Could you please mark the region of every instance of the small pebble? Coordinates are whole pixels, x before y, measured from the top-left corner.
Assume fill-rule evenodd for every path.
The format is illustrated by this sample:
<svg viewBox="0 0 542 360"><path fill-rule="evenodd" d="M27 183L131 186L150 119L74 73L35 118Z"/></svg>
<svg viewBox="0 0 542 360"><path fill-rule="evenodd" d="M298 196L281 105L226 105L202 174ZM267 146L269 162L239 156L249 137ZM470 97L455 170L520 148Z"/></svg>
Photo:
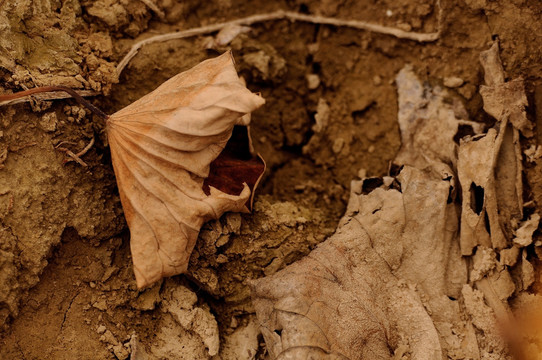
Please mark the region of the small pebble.
<svg viewBox="0 0 542 360"><path fill-rule="evenodd" d="M97 333L101 334L105 333L106 329L107 328L103 325L99 325L101 326L98 326L97 331L96 329Z"/></svg>
<svg viewBox="0 0 542 360"><path fill-rule="evenodd" d="M217 263L222 264L226 263L227 261L228 263L228 259L227 256L223 254L219 254L216 259Z"/></svg>
<svg viewBox="0 0 542 360"><path fill-rule="evenodd" d="M218 248L219 247L223 246L229 242L230 236L228 235L222 235L216 240L215 244Z"/></svg>
<svg viewBox="0 0 542 360"><path fill-rule="evenodd" d="M45 114L40 118L39 124L42 129L43 130L47 132L52 132L56 130L57 126L57 117L55 112L50 112Z"/></svg>
<svg viewBox="0 0 542 360"><path fill-rule="evenodd" d="M114 345L118 344L118 342L114 335L113 335L111 331L107 330L106 330L102 336L100 337L100 341L105 342L109 344Z"/></svg>
<svg viewBox="0 0 542 360"><path fill-rule="evenodd" d="M105 299L101 299L97 301L92 305L92 306L97 309L103 311L107 310L107 303Z"/></svg>
<svg viewBox="0 0 542 360"><path fill-rule="evenodd" d="M320 79L318 75L316 74L307 74L306 77L307 85L308 89L313 90L317 88L320 84Z"/></svg>
<svg viewBox="0 0 542 360"><path fill-rule="evenodd" d="M376 87L377 86L381 85L382 81L381 77L377 75L376 74L373 78L373 83Z"/></svg>
<svg viewBox="0 0 542 360"><path fill-rule="evenodd" d="M216 45L221 46L226 46L232 41L240 34L249 32L251 29L250 27L241 25L231 24L232 25L227 25L219 31L215 38Z"/></svg>
<svg viewBox="0 0 542 360"><path fill-rule="evenodd" d="M396 25L397 27L398 28L404 31L408 32L412 31L412 26L408 23L401 22Z"/></svg>
<svg viewBox="0 0 542 360"><path fill-rule="evenodd" d="M336 154L340 153L340 152L343 148L345 144L345 140L342 138L336 138L334 142L332 147L332 151Z"/></svg>
<svg viewBox="0 0 542 360"><path fill-rule="evenodd" d="M443 82L446 87L452 88L456 88L461 86L464 82L464 80L458 77L445 77L443 81Z"/></svg>

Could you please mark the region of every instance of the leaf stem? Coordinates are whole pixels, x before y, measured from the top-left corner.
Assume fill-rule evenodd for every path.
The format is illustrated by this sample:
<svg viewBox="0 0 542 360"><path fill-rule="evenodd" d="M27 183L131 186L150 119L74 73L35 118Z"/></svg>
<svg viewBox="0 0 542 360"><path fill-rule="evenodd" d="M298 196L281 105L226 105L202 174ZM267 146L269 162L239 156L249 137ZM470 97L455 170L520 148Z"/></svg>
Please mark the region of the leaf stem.
<svg viewBox="0 0 542 360"><path fill-rule="evenodd" d="M39 93L50 92L62 91L67 93L77 100L80 104L84 106L97 115L104 119L108 119L110 115L108 115L85 99L73 89L63 86L46 86L42 87L38 87L23 91L18 92L13 94L0 95L0 102L9 101L28 96Z"/></svg>

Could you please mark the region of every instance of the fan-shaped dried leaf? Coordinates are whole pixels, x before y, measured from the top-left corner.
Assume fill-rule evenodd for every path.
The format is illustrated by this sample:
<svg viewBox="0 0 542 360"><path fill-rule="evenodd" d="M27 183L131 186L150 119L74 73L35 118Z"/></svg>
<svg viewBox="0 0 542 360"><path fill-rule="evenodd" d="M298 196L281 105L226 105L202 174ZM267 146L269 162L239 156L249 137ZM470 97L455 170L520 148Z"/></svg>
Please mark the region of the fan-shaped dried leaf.
<svg viewBox="0 0 542 360"><path fill-rule="evenodd" d="M131 248L137 285L140 289L164 277L186 272L190 254L193 248L201 226L210 219L219 217L226 211L248 211L251 203L251 194L265 168L263 161L249 152L248 130L237 129L235 139L229 140L236 125L247 125L251 118L244 116L264 104L263 98L250 92L238 78L230 52L213 59L205 61L195 67L168 80L154 91L111 116L108 121L108 137L111 149L112 159L124 211L131 233ZM237 143L241 139L245 141L245 145ZM221 154L228 143L228 150Z"/></svg>

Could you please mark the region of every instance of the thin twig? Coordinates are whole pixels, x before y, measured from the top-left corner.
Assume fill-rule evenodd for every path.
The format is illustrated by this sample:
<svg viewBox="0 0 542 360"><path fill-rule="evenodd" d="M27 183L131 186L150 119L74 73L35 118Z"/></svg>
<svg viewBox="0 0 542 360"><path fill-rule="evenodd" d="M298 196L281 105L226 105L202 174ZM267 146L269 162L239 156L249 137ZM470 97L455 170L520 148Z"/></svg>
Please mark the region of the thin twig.
<svg viewBox="0 0 542 360"><path fill-rule="evenodd" d="M59 150L61 150L65 152L66 154L67 155L71 157L71 159L65 159L62 164L66 164L67 162L74 161L78 163L84 167L88 167L88 165L79 157L70 150L65 148L59 148Z"/></svg>
<svg viewBox="0 0 542 360"><path fill-rule="evenodd" d="M314 15L308 15L299 13L280 10L275 12L250 16L243 18L221 23L209 25L172 33L168 33L151 37L138 42L133 45L130 50L117 66L117 75L119 76L128 63L137 53L139 49L145 45L156 42L162 42L171 40L212 33L218 31L227 26L236 25L250 25L261 22L286 19L293 21L300 21L328 25L348 27L394 36L403 39L408 39L420 42L428 42L435 41L440 37L442 10L440 6L440 0L436 0L436 5L438 8L438 22L437 31L429 33L409 32L396 28L384 26L363 21L353 20L346 20Z"/></svg>
<svg viewBox="0 0 542 360"><path fill-rule="evenodd" d="M226 22L204 26L173 33L168 33L151 37L134 44L126 55L117 66L117 75L118 77L130 61L144 45L156 42L161 42L217 32L227 26L238 25L250 25L261 22L286 19L293 21L300 21L319 24L347 27L389 35L404 39L408 39L420 42L430 42L435 41L440 37L443 11L440 5L440 0L436 0L436 5L438 9L437 18L438 22L437 31L429 33L410 32L399 29L357 20L346 20L314 15L310 15L280 10L275 12L250 16ZM100 93L90 90L75 91L75 90L68 91L63 87L58 86L56 91L42 92L38 94L36 88L27 90L33 94L32 98L36 100L49 100L62 99L74 97L79 98L99 95ZM30 97L16 93L20 95L0 95L0 106L32 101ZM161 17L164 15L152 0L141 0ZM107 118L106 114L96 113L101 116ZM43 87L42 89L53 87ZM91 105L93 111L94 106Z"/></svg>
<svg viewBox="0 0 542 360"><path fill-rule="evenodd" d="M44 86L30 89L12 94L8 94L0 95L0 105L4 102L8 103L12 101L32 95L37 94L45 94L53 92L64 92L70 95L74 98L81 104L90 110L97 115L105 119L110 117L101 110L86 100L78 93L74 90L70 88L63 86Z"/></svg>
<svg viewBox="0 0 542 360"><path fill-rule="evenodd" d="M95 139L94 136L86 147L85 145L85 148L76 154L76 155L80 157L81 156L87 153L91 148L94 144L95 143Z"/></svg>
<svg viewBox="0 0 542 360"><path fill-rule="evenodd" d="M44 93L36 94L32 95L32 97L28 96L23 98L19 98L10 100L0 101L0 106L11 105L32 101L32 98L36 100L51 100L71 98L74 97L62 91L55 91L53 92ZM101 95L97 92L92 90L74 90L79 96L83 97L87 97Z"/></svg>
<svg viewBox="0 0 542 360"><path fill-rule="evenodd" d="M65 152L70 158L64 160L63 163L65 164L69 162L74 161L85 167L89 166L81 159L81 155L82 156L88 152L94 144L95 141L94 136L89 143L84 149L77 153L74 153L70 150L66 148L59 146L66 143L72 143L70 142L64 141L60 143L56 146L55 147L57 150Z"/></svg>

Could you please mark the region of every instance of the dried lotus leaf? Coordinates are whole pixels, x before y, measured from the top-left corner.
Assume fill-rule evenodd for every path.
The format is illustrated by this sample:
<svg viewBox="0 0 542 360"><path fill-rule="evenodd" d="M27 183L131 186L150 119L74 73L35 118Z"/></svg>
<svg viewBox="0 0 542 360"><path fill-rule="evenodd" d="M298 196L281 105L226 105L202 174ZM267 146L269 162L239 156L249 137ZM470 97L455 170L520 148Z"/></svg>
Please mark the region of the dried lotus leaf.
<svg viewBox="0 0 542 360"><path fill-rule="evenodd" d="M463 319L458 300L463 286L468 280L467 263L460 253L458 237L459 225L459 210L455 202L454 185L455 174L450 164L457 163L454 135L461 123L440 95L437 88L425 87L408 67L398 74L399 118L403 147L398 157L404 165L392 182L365 180L353 183L346 215L342 219L334 235L323 242L307 256L272 275L249 282L253 303L271 359L398 359L404 356L414 359L439 359L451 354L461 354L457 358L480 359L477 341L472 325ZM463 124L472 124L464 117Z"/></svg>
<svg viewBox="0 0 542 360"><path fill-rule="evenodd" d="M190 255L198 236L199 231L204 222L217 218L227 211L248 212L253 191L265 168L263 160L249 152L248 131L240 131L241 135L236 135L235 142L229 141L236 126L245 127L248 119L243 117L259 107L265 102L263 98L250 92L237 75L231 54L228 52L216 58L202 62L193 68L170 79L148 95L110 116L107 127L112 159L125 216L131 232L131 249L137 285L141 289L164 277L178 274L186 271ZM235 174L225 181L219 176L224 173ZM226 146L229 150L220 156ZM245 145L239 145L236 141L243 141Z"/></svg>

